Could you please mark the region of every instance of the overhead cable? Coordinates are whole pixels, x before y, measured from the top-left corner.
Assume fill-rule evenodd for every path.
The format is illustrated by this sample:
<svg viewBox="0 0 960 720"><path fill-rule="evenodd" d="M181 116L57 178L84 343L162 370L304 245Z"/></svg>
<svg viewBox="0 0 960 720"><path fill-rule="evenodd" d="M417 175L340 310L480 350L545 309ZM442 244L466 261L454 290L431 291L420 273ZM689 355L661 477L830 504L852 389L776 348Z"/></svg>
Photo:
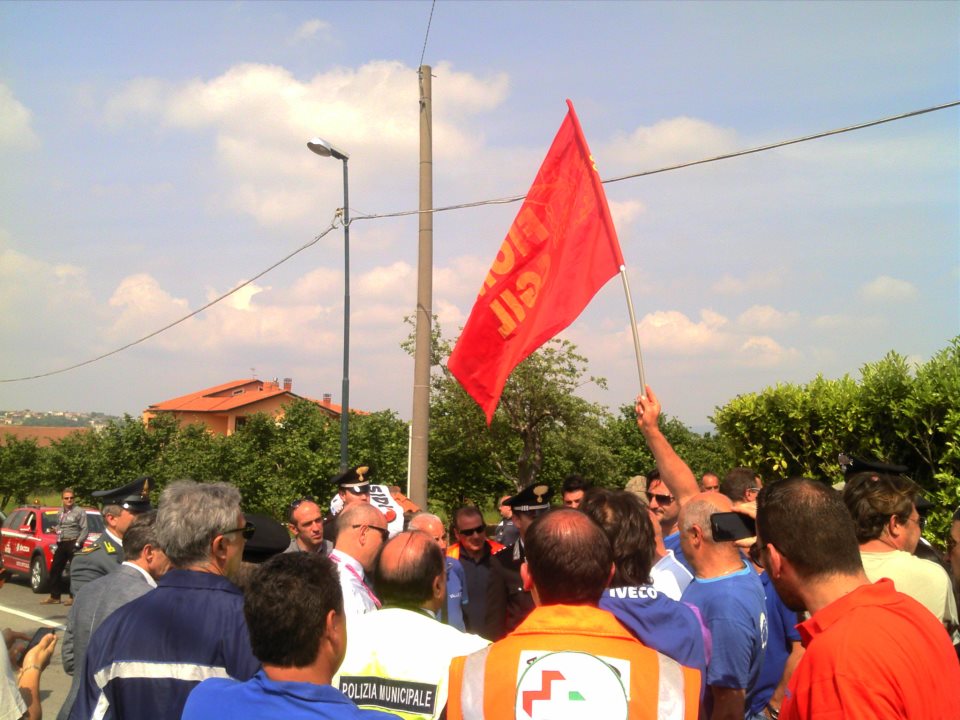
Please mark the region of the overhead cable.
<svg viewBox="0 0 960 720"><path fill-rule="evenodd" d="M328 228L303 245L247 280L195 310L184 316L140 338L113 350L90 359L60 369L33 375L14 378L0 379L0 383L6 383L38 379L59 374L91 364L121 352L146 341L176 326L197 315L235 293L244 287L250 284L303 251L315 244L337 226L334 220Z"/></svg>

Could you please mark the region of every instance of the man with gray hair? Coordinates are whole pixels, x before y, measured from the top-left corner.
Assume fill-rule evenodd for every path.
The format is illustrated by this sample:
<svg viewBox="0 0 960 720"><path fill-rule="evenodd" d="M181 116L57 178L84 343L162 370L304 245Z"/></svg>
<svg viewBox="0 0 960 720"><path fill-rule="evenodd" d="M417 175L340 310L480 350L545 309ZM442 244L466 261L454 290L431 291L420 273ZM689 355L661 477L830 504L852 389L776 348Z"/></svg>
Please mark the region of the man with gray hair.
<svg viewBox="0 0 960 720"><path fill-rule="evenodd" d="M85 653L91 636L103 621L118 608L156 588L158 579L169 569L169 562L156 541L156 511L150 511L136 516L125 532L123 549L124 561L117 570L87 583L81 590L70 612L61 647L61 655L64 671L74 677L68 695L58 715L58 720L66 720L79 690L83 674Z"/></svg>
<svg viewBox="0 0 960 720"><path fill-rule="evenodd" d="M705 683L709 690L705 699L706 717L712 720L742 720L751 704L761 670L767 638L767 624L764 589L760 578L742 556L733 541L718 541L714 538L711 519L717 513L733 512L732 501L722 493L706 492L691 497L681 509L679 519L680 544L686 557L694 570L694 579L683 592L681 600L697 608L712 635L714 652L708 663Z"/></svg>
<svg viewBox="0 0 960 720"><path fill-rule="evenodd" d="M255 528L246 522L240 508L241 497L237 488L224 483L200 484L182 480L167 487L161 495L156 524L157 539L173 567L159 582L157 589L117 609L97 630L90 641L81 689L69 716L70 720L93 718L108 720L151 718L159 720L179 720L189 692L202 680L213 677L247 680L255 674L260 664L252 653L244 617L242 592L231 582L240 565L245 542Z"/></svg>

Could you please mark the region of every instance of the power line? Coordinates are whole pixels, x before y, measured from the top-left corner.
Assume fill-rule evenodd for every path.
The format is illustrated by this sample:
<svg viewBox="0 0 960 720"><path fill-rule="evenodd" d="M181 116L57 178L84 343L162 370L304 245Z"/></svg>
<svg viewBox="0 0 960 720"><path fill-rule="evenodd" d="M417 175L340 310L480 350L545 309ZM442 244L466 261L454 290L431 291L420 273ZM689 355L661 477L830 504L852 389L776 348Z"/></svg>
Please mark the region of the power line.
<svg viewBox="0 0 960 720"><path fill-rule="evenodd" d="M424 58L431 26L436 0L434 0L431 4L430 14L428 20L420 61L417 66L418 68L422 66Z"/></svg>
<svg viewBox="0 0 960 720"><path fill-rule="evenodd" d="M602 180L606 184L627 180L761 152L790 145L853 131L954 107L960 105L960 100L853 125L708 158ZM342 220L342 209L337 212L329 227L309 241L262 271L196 310L163 327L121 347L93 358L53 371L24 377L0 379L0 383L16 382L43 378L59 374L88 365L116 354L156 336L197 315L245 287L316 243L335 228L338 219ZM514 203L525 198L526 194L472 202L424 210L416 210L379 214L365 214L352 217L349 221L391 218L493 205ZM429 35L429 21L426 34Z"/></svg>
<svg viewBox="0 0 960 720"><path fill-rule="evenodd" d="M0 383L6 383L38 379L64 373L96 362L121 352L156 336L174 327L199 314L250 284L316 243L336 227L336 217L329 227L309 241L257 274L225 293L212 300L196 310L140 338L111 351L90 359L60 369L39 374L15 378L0 379Z"/></svg>
<svg viewBox="0 0 960 720"><path fill-rule="evenodd" d="M960 105L960 101L952 101L943 104L827 131L733 152L699 160L687 162L602 180L602 184L610 184L624 180L647 176L766 151L790 145L823 138L913 117L953 107ZM350 221L398 217L478 207L487 205L510 204L524 199L526 194L501 198L465 203L424 210L413 210L379 214L353 216Z"/></svg>

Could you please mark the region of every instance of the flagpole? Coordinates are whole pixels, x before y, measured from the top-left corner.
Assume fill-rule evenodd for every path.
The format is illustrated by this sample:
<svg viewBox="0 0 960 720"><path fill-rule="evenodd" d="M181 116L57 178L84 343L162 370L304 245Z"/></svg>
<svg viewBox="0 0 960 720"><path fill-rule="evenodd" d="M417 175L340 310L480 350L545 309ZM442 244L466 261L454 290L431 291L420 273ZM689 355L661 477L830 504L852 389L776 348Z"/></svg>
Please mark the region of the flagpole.
<svg viewBox="0 0 960 720"><path fill-rule="evenodd" d="M640 383L640 394L645 397L645 392L646 384L636 319L625 266L621 265L619 270L623 283L628 309L629 316L633 337L635 352Z"/></svg>

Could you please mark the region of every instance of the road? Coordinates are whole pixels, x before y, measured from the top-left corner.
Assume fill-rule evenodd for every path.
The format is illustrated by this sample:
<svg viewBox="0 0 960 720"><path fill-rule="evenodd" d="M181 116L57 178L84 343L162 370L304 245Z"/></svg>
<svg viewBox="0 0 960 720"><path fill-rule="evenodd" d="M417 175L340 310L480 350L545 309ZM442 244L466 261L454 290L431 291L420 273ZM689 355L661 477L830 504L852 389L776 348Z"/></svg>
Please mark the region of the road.
<svg viewBox="0 0 960 720"><path fill-rule="evenodd" d="M37 628L44 626L57 628L58 644L50 665L44 672L41 679L41 698L45 718L55 718L68 693L72 678L63 671L60 655L60 646L69 608L62 605L40 605L39 601L48 596L34 594L25 578L16 577L8 580L0 590L0 628L9 628L32 635Z"/></svg>

